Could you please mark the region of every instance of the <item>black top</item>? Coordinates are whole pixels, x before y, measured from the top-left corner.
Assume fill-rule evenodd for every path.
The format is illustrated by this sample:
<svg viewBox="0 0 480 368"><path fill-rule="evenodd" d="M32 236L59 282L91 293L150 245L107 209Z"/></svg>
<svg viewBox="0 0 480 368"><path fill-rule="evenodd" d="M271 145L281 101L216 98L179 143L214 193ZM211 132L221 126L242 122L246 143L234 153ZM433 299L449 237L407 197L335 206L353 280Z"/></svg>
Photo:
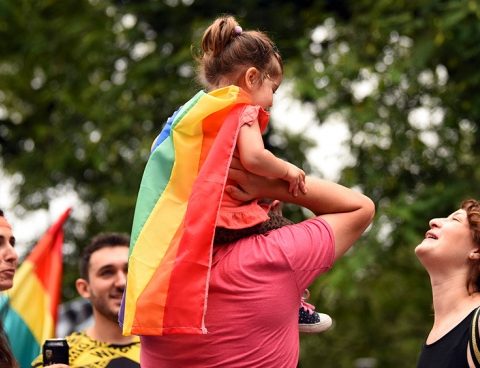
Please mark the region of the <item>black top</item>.
<svg viewBox="0 0 480 368"><path fill-rule="evenodd" d="M467 317L440 339L430 345L424 344L418 361L417 368L468 368L467 355L467 350L470 333L470 328L475 309L467 316Z"/></svg>

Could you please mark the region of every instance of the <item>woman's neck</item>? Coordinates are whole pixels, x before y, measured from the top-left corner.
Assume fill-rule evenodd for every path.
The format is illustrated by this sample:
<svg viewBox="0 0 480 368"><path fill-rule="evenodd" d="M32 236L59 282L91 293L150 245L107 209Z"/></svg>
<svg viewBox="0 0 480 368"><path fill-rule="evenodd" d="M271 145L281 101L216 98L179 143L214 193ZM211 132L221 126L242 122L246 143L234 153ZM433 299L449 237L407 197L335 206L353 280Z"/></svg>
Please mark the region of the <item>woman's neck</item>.
<svg viewBox="0 0 480 368"><path fill-rule="evenodd" d="M433 307L435 315L435 322L440 321L450 316L463 316L480 304L480 297L479 293L469 294L466 284L466 276L462 273L457 273L457 274L444 277L431 278L432 290Z"/></svg>
<svg viewBox="0 0 480 368"><path fill-rule="evenodd" d="M431 276L432 291L434 315L434 323L425 343L430 344L435 342L444 336L456 326L476 307L480 304L480 293L469 294L466 285L466 277L464 273L446 277L445 276L435 278Z"/></svg>

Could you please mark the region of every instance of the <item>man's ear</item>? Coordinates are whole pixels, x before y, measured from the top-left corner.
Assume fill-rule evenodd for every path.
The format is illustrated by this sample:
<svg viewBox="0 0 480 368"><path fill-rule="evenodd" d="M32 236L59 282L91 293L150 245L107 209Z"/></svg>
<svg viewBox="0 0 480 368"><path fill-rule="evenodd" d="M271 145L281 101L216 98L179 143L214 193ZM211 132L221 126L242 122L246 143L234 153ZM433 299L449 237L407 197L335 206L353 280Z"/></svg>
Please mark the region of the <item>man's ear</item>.
<svg viewBox="0 0 480 368"><path fill-rule="evenodd" d="M75 283L77 291L78 291L79 295L83 297L84 298L89 298L90 296L90 290L88 281L84 279L80 278L78 279L77 279Z"/></svg>
<svg viewBox="0 0 480 368"><path fill-rule="evenodd" d="M243 81L246 88L249 92L259 83L261 75L257 68L253 67L249 67L245 73L244 77L244 81Z"/></svg>
<svg viewBox="0 0 480 368"><path fill-rule="evenodd" d="M474 260L479 260L480 258L480 248L476 248L472 250L469 255L469 259Z"/></svg>

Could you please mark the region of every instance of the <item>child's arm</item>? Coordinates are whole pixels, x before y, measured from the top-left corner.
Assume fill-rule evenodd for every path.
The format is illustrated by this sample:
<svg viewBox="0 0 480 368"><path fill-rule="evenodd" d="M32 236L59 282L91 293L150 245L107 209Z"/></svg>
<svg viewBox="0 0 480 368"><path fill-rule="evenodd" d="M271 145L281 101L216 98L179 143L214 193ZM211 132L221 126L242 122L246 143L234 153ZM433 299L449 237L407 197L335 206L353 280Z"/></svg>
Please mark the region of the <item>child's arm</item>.
<svg viewBox="0 0 480 368"><path fill-rule="evenodd" d="M282 179L289 182L289 192L296 197L300 191L306 194L305 178L305 174L303 170L290 163L278 158L264 147L263 141L258 121L250 125L246 124L240 128L237 144L241 163L245 169L257 175L266 177Z"/></svg>
<svg viewBox="0 0 480 368"><path fill-rule="evenodd" d="M293 203L307 208L328 222L333 231L335 240L335 258L337 259L347 251L360 236L371 222L375 212L374 204L369 198L359 192L347 188L332 182L307 176L309 190L307 194L293 197L287 192L285 182L277 179L271 179L260 176L254 175L242 168L237 161L233 160L228 176L240 186L227 186L225 190L234 198L244 202L257 198L272 198Z"/></svg>

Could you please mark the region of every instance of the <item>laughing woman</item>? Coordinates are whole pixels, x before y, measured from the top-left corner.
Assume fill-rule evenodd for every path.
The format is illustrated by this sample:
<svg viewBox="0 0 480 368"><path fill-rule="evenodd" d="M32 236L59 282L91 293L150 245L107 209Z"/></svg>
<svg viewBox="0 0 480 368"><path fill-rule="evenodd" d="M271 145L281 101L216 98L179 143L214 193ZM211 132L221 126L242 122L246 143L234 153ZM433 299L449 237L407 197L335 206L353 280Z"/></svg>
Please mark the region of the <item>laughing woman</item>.
<svg viewBox="0 0 480 368"><path fill-rule="evenodd" d="M415 249L416 255L430 276L433 300L434 318L433 326L422 348L418 363L417 368L457 368L480 367L478 348L472 341L480 343L478 335L478 323L474 322L473 332L477 333L477 337L472 339L471 331L472 321L476 321L476 313L480 303L480 202L473 200L468 200L463 202L459 209L445 218L436 218L431 220L429 224L430 228L426 233L425 238ZM476 349L478 356L474 355Z"/></svg>

